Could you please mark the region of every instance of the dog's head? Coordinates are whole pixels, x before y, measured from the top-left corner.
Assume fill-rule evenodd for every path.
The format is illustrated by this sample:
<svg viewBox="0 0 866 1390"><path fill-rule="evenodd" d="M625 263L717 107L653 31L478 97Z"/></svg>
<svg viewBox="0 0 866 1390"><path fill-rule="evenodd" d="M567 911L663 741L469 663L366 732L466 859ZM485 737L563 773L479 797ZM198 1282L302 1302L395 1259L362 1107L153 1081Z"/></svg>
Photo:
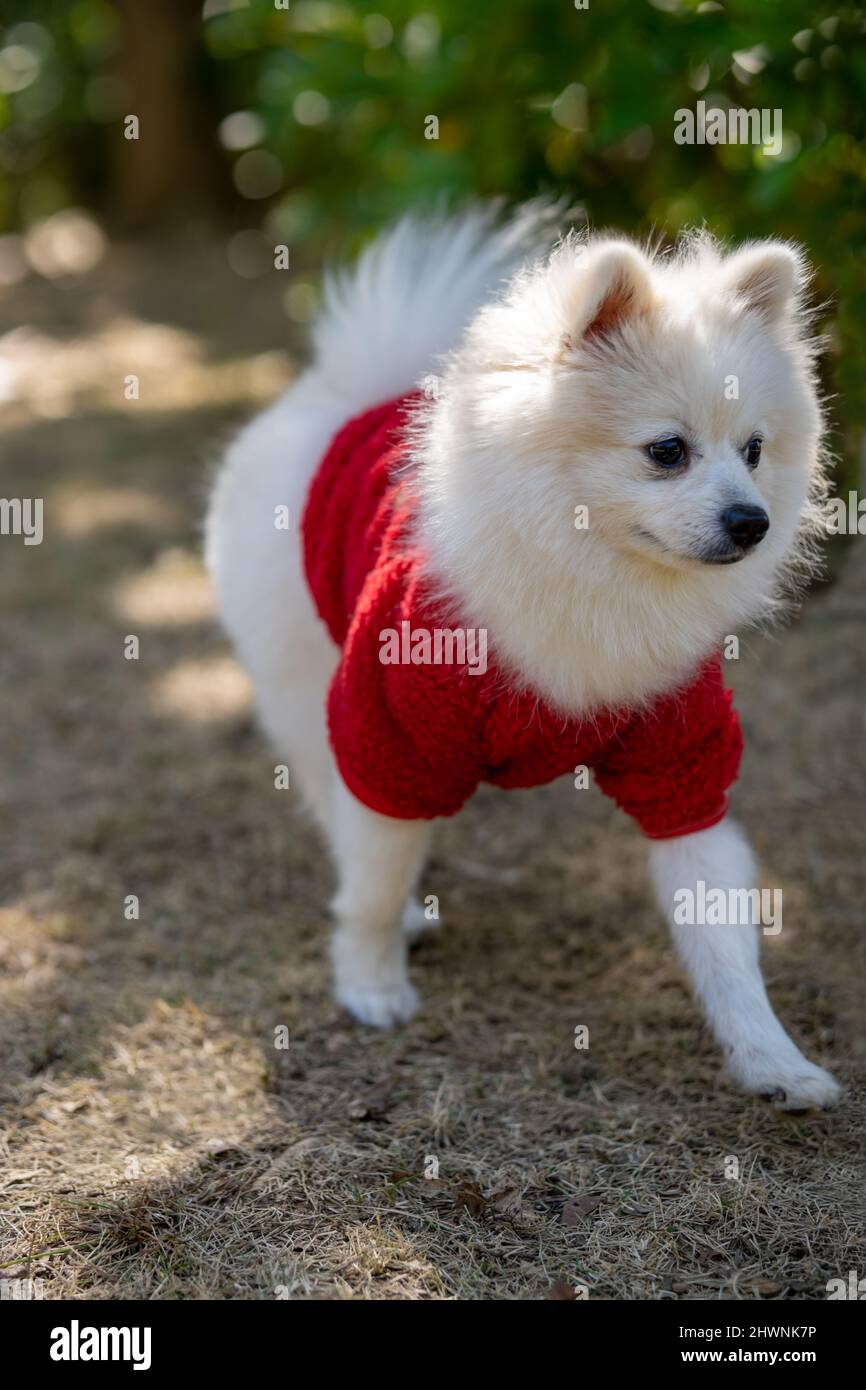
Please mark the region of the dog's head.
<svg viewBox="0 0 866 1390"><path fill-rule="evenodd" d="M669 258L649 255L625 240L566 241L546 263L520 278L504 300L481 314L468 335L469 360L483 382L479 402L494 402L495 427L521 457L518 467L555 473L568 482L575 504L587 508L587 528L616 550L680 572L732 565L769 574L788 559L817 477L821 416L813 380L813 357L801 306L807 275L802 255L781 241L754 243L724 256L709 237L696 236Z"/></svg>
<svg viewBox="0 0 866 1390"><path fill-rule="evenodd" d="M558 425L580 420L580 472L592 496L597 522L613 544L672 568L741 564L774 569L790 552L816 468L821 419L802 327L802 297L806 276L801 255L782 242L755 243L723 258L707 239L699 239L671 261L651 260L628 242L600 242L570 264L560 253L549 269L550 283L570 322L560 328L554 397Z"/></svg>
<svg viewBox="0 0 866 1390"><path fill-rule="evenodd" d="M449 365L423 454L434 551L478 613L496 615L500 646L514 633L513 659L528 668L526 632L533 626L549 630L552 649L578 621L581 633L595 628L595 651L607 650L613 664L645 671L633 688L658 686L661 667L685 667L736 625L765 615L775 607L786 578L808 557L819 511L822 419L814 378L814 349L803 308L806 268L800 253L780 241L754 243L725 255L711 238L697 234L666 258L619 239L566 240L549 259L518 275L502 298L479 312ZM572 672L550 683L558 693L580 685ZM567 661L554 649L542 657L550 669Z"/></svg>

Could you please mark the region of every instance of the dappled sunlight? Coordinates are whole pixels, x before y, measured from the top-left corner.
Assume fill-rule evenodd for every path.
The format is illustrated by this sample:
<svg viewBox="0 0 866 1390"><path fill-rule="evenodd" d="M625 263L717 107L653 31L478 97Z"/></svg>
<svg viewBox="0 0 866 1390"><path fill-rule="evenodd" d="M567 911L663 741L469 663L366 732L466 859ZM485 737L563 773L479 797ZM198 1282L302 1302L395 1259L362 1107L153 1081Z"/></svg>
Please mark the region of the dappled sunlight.
<svg viewBox="0 0 866 1390"><path fill-rule="evenodd" d="M50 502L52 528L60 535L72 539L87 539L101 532L123 526L131 526L152 530L162 530L180 526L184 518L180 507L163 497L139 488L104 487L66 484L52 491Z"/></svg>
<svg viewBox="0 0 866 1390"><path fill-rule="evenodd" d="M236 1142L251 1117L250 1107L263 1116L269 1105L261 1090L261 1053L259 1044L227 1025L226 1021L189 999L178 1003L156 998L138 1023L117 1026L106 1049L107 1055L100 1071L108 1090L142 1092L135 1111L140 1138L149 1133L153 1144L162 1149L167 1138L182 1141L186 1135L205 1152L216 1143Z"/></svg>
<svg viewBox="0 0 866 1390"><path fill-rule="evenodd" d="M174 1002L156 997L132 1023L113 1022L103 1028L100 1068L76 1075L41 1075L16 1145L15 1164L2 1176L8 1228L23 1241L32 1208L50 1202L50 1217L25 1247L29 1275L44 1280L47 1296L87 1297L109 1277L122 1279L127 1296L170 1297L178 1280L198 1297L235 1295L257 1297L322 1295L378 1297L386 1284L392 1296L427 1296L445 1291L437 1266L441 1252L434 1239L442 1221L433 1207L421 1220L404 1202L396 1215L381 1194L380 1162L359 1133L357 1142L341 1132L338 1142L311 1136L282 1100L263 1087L262 1042L187 998ZM292 1228L285 1211L309 1213L322 1201L317 1185L323 1173L327 1207L335 1214L334 1231L323 1241L306 1225ZM347 1201L336 1180L350 1170L353 1196ZM369 1188L374 1212L360 1212L358 1193Z"/></svg>
<svg viewBox="0 0 866 1390"><path fill-rule="evenodd" d="M70 275L79 275L93 270L107 252L107 239L95 220L80 209L66 208L51 216L36 222L23 237L26 257L35 270L41 275L49 279Z"/></svg>
<svg viewBox="0 0 866 1390"><path fill-rule="evenodd" d="M248 678L239 665L227 655L186 660L173 667L155 683L151 691L151 704L157 714L183 720L192 725L203 725L227 721L249 711L252 703L252 689Z"/></svg>
<svg viewBox="0 0 866 1390"><path fill-rule="evenodd" d="M272 398L292 377L287 356L280 350L217 363L206 360L206 346L201 337L165 324L153 324L125 314L116 314L103 326L67 341L25 325L0 336L0 404L13 425L33 418L62 420L83 410L108 409L135 413L261 402Z"/></svg>
<svg viewBox="0 0 866 1390"><path fill-rule="evenodd" d="M392 1282L392 1296L406 1298L417 1297L417 1288L432 1287L438 1291L439 1280L435 1262L421 1253L414 1242L403 1233L396 1222L391 1223L391 1229L384 1228L380 1222L359 1223L347 1227L342 1247L335 1251L336 1275L346 1281L345 1292L348 1296L360 1281L363 1288L375 1288L375 1281L388 1277Z"/></svg>
<svg viewBox="0 0 866 1390"><path fill-rule="evenodd" d="M8 1018L8 1011L34 990L44 991L65 972L80 968L83 959L80 948L64 939L66 932L66 914L50 903L48 894L42 898L22 899L0 909L0 1017Z"/></svg>
<svg viewBox="0 0 866 1390"><path fill-rule="evenodd" d="M261 1090L261 1047L220 1018L188 1000L173 1004L159 997L145 1006L142 1018L130 1023L113 1022L102 1039L98 1075L89 1068L68 1075L53 1067L40 1074L25 1111L32 1122L17 1149L15 1173L9 1175L17 1202L24 1200L28 1190L56 1184L57 1173L64 1170L68 1206L74 1209L76 1192L85 1195L97 1184L104 1192L122 1185L130 1198L139 1184L185 1175L190 1161L243 1142L250 1130L270 1119L272 1102ZM75 1152L75 1164L68 1168L68 1154Z"/></svg>
<svg viewBox="0 0 866 1390"><path fill-rule="evenodd" d="M173 547L160 553L149 568L133 576L124 578L115 585L111 598L112 608L121 619L142 627L186 627L213 619L215 612L214 598L209 579L198 557L190 552L179 547Z"/></svg>

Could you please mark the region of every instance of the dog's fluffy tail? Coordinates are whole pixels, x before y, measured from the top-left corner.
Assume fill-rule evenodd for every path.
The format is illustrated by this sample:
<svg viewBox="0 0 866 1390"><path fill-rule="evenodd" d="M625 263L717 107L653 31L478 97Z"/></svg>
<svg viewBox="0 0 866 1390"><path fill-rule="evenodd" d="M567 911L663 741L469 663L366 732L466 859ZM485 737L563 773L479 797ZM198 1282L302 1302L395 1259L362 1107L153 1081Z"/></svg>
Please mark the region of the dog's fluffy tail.
<svg viewBox="0 0 866 1390"><path fill-rule="evenodd" d="M313 333L316 368L330 389L339 394L352 409L362 409L413 389L436 365L437 358L455 347L473 314L520 265L549 250L564 214L564 204L538 199L526 205L503 221L499 202L471 206L454 216L408 216L374 242L349 271L329 274L325 279L323 307Z"/></svg>

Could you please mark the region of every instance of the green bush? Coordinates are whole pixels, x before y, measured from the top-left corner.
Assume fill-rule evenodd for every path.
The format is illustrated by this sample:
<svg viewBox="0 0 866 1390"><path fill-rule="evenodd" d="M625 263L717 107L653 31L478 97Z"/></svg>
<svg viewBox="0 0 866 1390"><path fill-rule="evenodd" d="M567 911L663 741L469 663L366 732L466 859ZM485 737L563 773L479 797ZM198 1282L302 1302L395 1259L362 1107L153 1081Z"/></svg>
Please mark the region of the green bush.
<svg viewBox="0 0 866 1390"><path fill-rule="evenodd" d="M213 116L209 129L216 150L220 118L246 111L255 119L235 124L235 135L268 151L279 188L273 196L245 202L240 218L320 255L351 249L391 216L418 203L500 192L515 200L542 191L563 192L583 207L592 224L669 238L685 226L704 223L726 238L780 235L803 242L818 270L816 290L832 332L830 370L847 462L841 481L853 485L856 451L866 415L866 373L858 329L866 307L866 229L864 119L866 10L855 5L823 11L810 0L654 0L592 0L581 10L570 0L371 0L371 8L338 0L293 0L288 11L274 7L280 0L208 0L202 20L196 8L192 77ZM115 67L127 17L125 4L80 0L62 6L42 0L13 3L0 56L0 218L10 229L73 201L108 206L112 176L110 148L125 109ZM752 145L679 145L674 141L675 112L698 102L780 110L786 138L777 158ZM222 150L227 179L245 151ZM438 121L438 139L429 139L432 116Z"/></svg>

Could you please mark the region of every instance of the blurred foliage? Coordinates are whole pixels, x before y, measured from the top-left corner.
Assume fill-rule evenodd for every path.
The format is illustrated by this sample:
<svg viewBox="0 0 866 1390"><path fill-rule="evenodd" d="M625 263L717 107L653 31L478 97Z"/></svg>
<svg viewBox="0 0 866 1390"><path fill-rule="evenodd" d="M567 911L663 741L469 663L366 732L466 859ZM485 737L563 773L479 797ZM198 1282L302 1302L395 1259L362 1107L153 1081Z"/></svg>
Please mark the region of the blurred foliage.
<svg viewBox="0 0 866 1390"><path fill-rule="evenodd" d="M216 115L212 137L236 186L235 223L264 229L311 259L350 249L388 218L420 202L499 192L516 199L544 191L565 192L585 209L591 224L670 237L686 225L705 223L726 238L779 235L804 242L819 271L817 294L831 304L834 382L852 486L855 448L866 419L866 363L858 330L866 308L866 147L863 142L866 87L866 8L821 6L809 0L590 0L585 10L569 0L374 0L368 6L335 0L249 0L205 0L196 27L195 79ZM103 0L6 0L0 66L0 227L21 228L71 203L108 207L112 172L109 145L130 106L115 60L125 21L122 5ZM677 145L674 112L697 102L782 110L783 150L775 157L752 145ZM431 115L438 119L438 139L428 139Z"/></svg>

